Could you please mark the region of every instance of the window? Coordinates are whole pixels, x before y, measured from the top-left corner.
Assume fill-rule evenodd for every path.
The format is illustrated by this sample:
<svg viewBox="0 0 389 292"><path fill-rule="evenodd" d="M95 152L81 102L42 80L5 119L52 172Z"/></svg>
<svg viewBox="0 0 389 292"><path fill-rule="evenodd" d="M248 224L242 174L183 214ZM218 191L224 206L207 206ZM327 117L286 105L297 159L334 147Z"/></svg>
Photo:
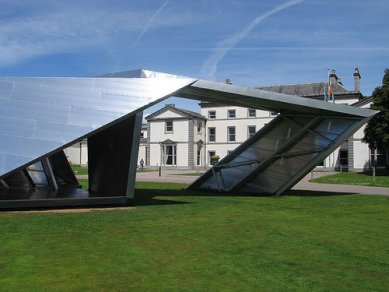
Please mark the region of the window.
<svg viewBox="0 0 389 292"><path fill-rule="evenodd" d="M254 109L248 109L248 117L251 118L256 117L256 110Z"/></svg>
<svg viewBox="0 0 389 292"><path fill-rule="evenodd" d="M208 161L210 165L212 164L211 161L212 156L215 156L216 155L216 151L211 150L213 151L208 151L208 157L209 157Z"/></svg>
<svg viewBox="0 0 389 292"><path fill-rule="evenodd" d="M166 121L165 124L165 132L168 133L172 133L173 131L173 121Z"/></svg>
<svg viewBox="0 0 389 292"><path fill-rule="evenodd" d="M162 161L164 165L176 165L176 158L177 146L175 145L163 145L162 153L163 157L162 156L163 161Z"/></svg>
<svg viewBox="0 0 389 292"><path fill-rule="evenodd" d="M341 166L348 166L348 150L346 149L340 149L339 155L340 157L339 162Z"/></svg>
<svg viewBox="0 0 389 292"><path fill-rule="evenodd" d="M231 119L236 118L236 113L235 109L230 109L232 110L228 110L228 118Z"/></svg>
<svg viewBox="0 0 389 292"><path fill-rule="evenodd" d="M208 118L211 119L216 119L216 111L209 111L208 114Z"/></svg>
<svg viewBox="0 0 389 292"><path fill-rule="evenodd" d="M197 149L197 166L200 166L201 164L201 149Z"/></svg>
<svg viewBox="0 0 389 292"><path fill-rule="evenodd" d="M256 127L255 125L253 126L248 126L248 138L251 138L256 132Z"/></svg>
<svg viewBox="0 0 389 292"><path fill-rule="evenodd" d="M197 121L197 133L201 133L202 126L202 122L201 121Z"/></svg>
<svg viewBox="0 0 389 292"><path fill-rule="evenodd" d="M228 130L228 142L234 142L236 141L235 128L236 127L229 127L227 128Z"/></svg>
<svg viewBox="0 0 389 292"><path fill-rule="evenodd" d="M216 128L212 127L208 128L208 141L211 142L215 142L216 140Z"/></svg>
<svg viewBox="0 0 389 292"><path fill-rule="evenodd" d="M141 132L140 134L140 138L144 138L144 132Z"/></svg>

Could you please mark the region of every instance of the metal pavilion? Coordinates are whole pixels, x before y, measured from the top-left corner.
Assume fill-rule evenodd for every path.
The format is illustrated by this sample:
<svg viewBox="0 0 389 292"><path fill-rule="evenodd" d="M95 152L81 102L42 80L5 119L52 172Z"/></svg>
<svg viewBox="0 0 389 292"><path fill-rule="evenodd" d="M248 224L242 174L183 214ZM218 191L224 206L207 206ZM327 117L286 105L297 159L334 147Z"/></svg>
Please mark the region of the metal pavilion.
<svg viewBox="0 0 389 292"><path fill-rule="evenodd" d="M198 189L228 192L248 192L262 194L279 195L288 190L374 115L375 111L324 102L283 94L144 70L135 70L94 77L0 77L0 208L118 204L125 203L134 198L134 189L139 141L143 110L169 97L173 96L278 112L277 117L191 185L190 189ZM62 149L84 139L88 141L89 191L81 190Z"/></svg>

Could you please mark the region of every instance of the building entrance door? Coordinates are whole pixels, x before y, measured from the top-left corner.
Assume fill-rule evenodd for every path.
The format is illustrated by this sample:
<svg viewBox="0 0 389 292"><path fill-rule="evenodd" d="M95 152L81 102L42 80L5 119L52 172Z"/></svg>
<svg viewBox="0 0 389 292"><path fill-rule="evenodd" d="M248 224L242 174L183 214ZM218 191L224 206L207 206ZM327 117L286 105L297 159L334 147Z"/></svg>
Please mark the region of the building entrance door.
<svg viewBox="0 0 389 292"><path fill-rule="evenodd" d="M163 161L164 165L169 165L171 166L176 165L176 151L177 153L176 145L163 145Z"/></svg>

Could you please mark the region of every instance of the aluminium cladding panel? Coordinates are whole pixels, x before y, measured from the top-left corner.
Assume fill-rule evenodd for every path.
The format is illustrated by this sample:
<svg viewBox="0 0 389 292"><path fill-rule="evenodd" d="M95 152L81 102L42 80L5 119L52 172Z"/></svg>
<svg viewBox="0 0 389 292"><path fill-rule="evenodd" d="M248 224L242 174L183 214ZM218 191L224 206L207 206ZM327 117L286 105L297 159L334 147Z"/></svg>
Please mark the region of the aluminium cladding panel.
<svg viewBox="0 0 389 292"><path fill-rule="evenodd" d="M117 78L35 77L0 77L0 178L12 171L35 161L51 152L60 150L106 125L131 113L137 112L148 106L172 95L177 91L194 82L196 79L186 78Z"/></svg>

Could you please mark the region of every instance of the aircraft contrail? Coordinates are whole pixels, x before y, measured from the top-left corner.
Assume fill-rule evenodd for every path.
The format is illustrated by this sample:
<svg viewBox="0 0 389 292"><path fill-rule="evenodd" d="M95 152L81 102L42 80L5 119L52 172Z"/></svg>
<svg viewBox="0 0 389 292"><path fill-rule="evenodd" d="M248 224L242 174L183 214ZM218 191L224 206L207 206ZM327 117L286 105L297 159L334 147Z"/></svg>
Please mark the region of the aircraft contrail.
<svg viewBox="0 0 389 292"><path fill-rule="evenodd" d="M217 71L219 62L223 59L226 54L232 49L244 38L250 33L252 29L256 27L262 21L276 13L281 11L291 6L296 5L303 2L305 0L292 0L280 5L265 13L256 17L249 25L242 30L223 40L219 43L215 49L213 54L205 61L202 67L202 75L211 79L214 79Z"/></svg>
<svg viewBox="0 0 389 292"><path fill-rule="evenodd" d="M133 47L135 46L147 31L149 27L154 20L162 10L170 1L171 0L166 0L154 13L150 18L148 21L140 34L134 42L132 46Z"/></svg>

